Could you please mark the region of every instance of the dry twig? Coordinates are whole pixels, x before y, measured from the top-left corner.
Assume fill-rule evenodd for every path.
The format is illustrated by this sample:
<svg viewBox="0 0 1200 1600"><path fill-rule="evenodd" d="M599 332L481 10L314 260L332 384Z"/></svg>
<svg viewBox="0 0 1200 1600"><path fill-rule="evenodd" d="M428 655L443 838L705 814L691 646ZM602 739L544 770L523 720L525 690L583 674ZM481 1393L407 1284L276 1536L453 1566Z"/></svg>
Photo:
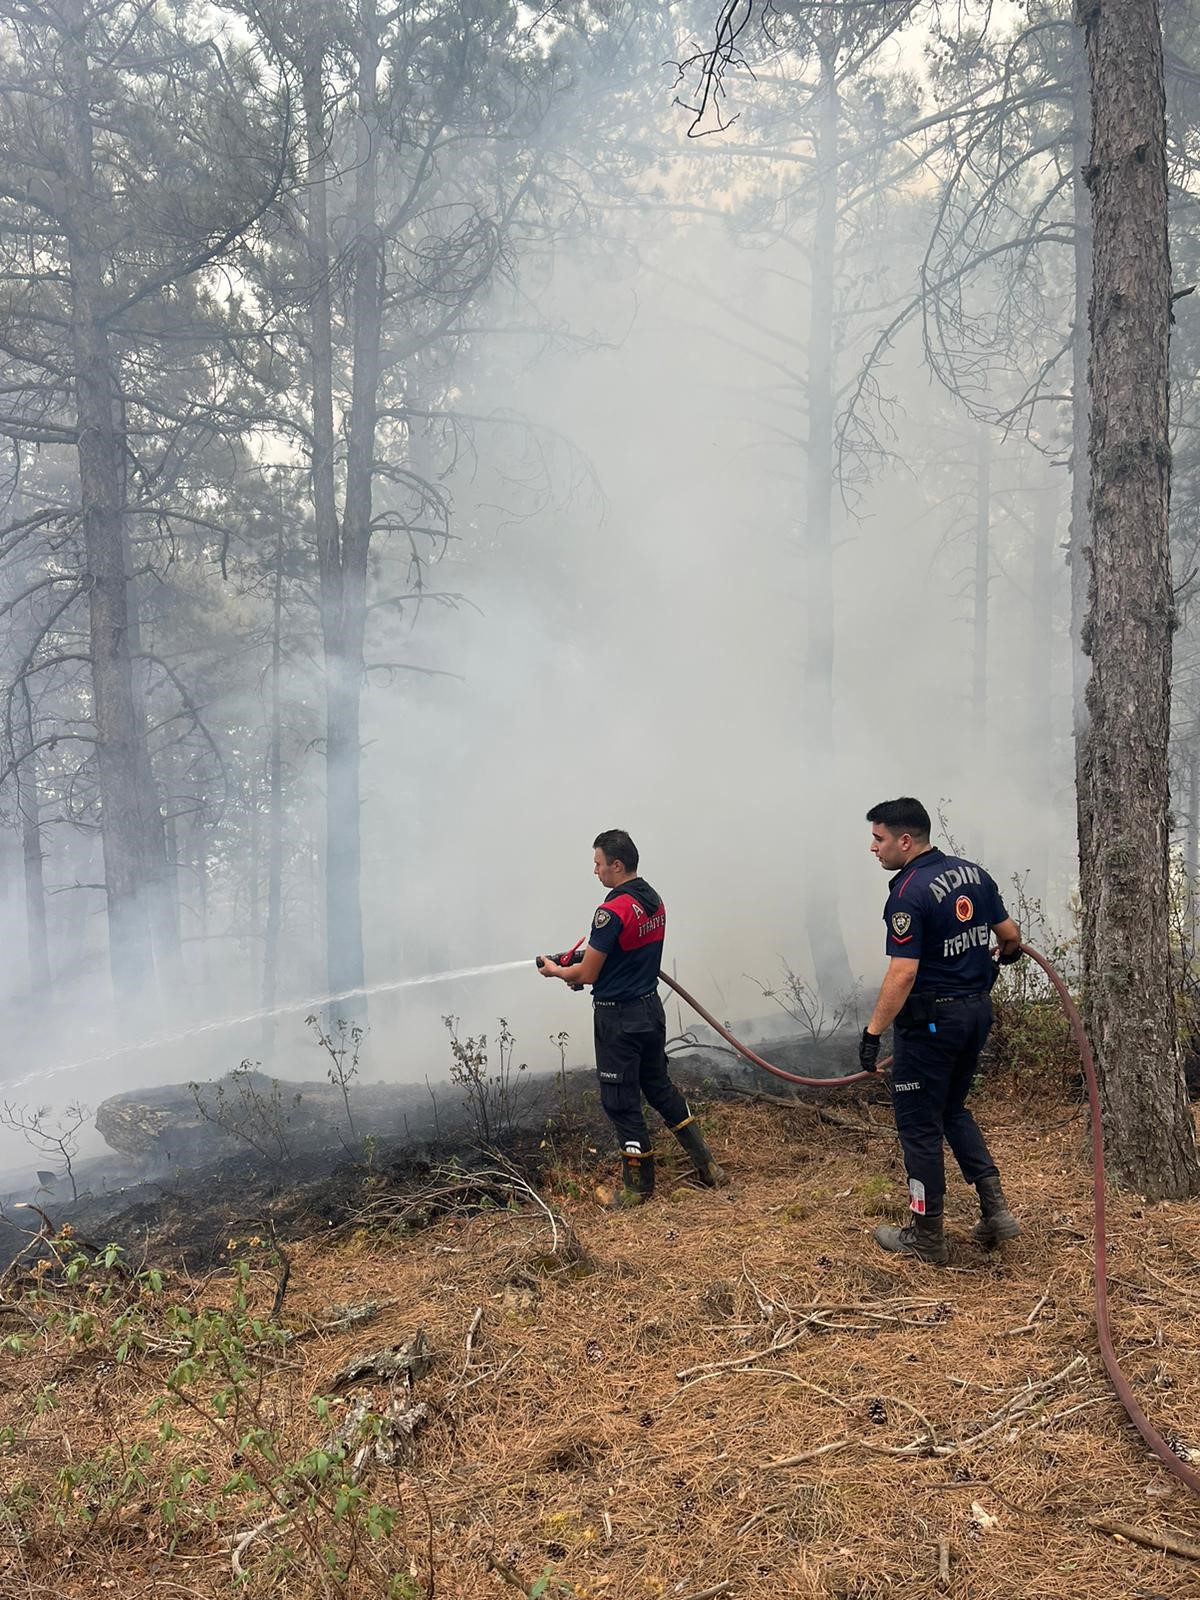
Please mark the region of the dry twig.
<svg viewBox="0 0 1200 1600"><path fill-rule="evenodd" d="M950 1559L951 1551L949 1541L944 1538L938 1540L938 1582L940 1589L949 1590L950 1586Z"/></svg>
<svg viewBox="0 0 1200 1600"><path fill-rule="evenodd" d="M1025 1334L1034 1331L1039 1313L1046 1304L1048 1299L1048 1293L1043 1293L1039 1298L1022 1324L1004 1330L1005 1335L1009 1336Z"/></svg>
<svg viewBox="0 0 1200 1600"><path fill-rule="evenodd" d="M787 1502L776 1502L755 1512L736 1530L735 1537L741 1537L747 1533L760 1522L765 1520L778 1511L786 1509Z"/></svg>
<svg viewBox="0 0 1200 1600"><path fill-rule="evenodd" d="M880 1444L870 1439L846 1436L799 1455L769 1460L764 1465L777 1469L799 1465L820 1455L853 1446L876 1455L895 1457L935 1456L946 1457L973 1452L1003 1430L1016 1429L1009 1437L1014 1438L1027 1424L1023 1419L1041 1408L1052 1392L1083 1371L1089 1371L1086 1358L1080 1354L1058 1372L1036 1384L1023 1385L994 1412L974 1425L977 1431L970 1432L971 1424L961 1430L959 1439L940 1443L931 1423L915 1405L896 1396L856 1396L857 1400L868 1398L880 1399L912 1412L923 1425L924 1431L903 1445ZM1073 1407L1064 1416L1079 1408ZM838 1401L841 1405L854 1403Z"/></svg>
<svg viewBox="0 0 1200 1600"><path fill-rule="evenodd" d="M1200 1561L1200 1546L1172 1533L1158 1531L1109 1519L1092 1519L1088 1525L1095 1531L1105 1533L1134 1543L1188 1560Z"/></svg>

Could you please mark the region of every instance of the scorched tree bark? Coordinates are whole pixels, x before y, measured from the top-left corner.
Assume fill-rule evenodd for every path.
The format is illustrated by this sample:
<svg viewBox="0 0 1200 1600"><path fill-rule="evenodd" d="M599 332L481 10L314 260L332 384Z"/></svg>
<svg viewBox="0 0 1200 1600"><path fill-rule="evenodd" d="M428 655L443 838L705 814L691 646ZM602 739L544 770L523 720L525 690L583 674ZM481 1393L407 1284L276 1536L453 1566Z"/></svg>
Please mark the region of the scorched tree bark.
<svg viewBox="0 0 1200 1600"><path fill-rule="evenodd" d="M1081 795L1081 868L1085 999L1100 1072L1103 1122L1112 1175L1153 1199L1184 1197L1200 1188L1194 1130L1178 1055L1169 945L1169 741L1172 633L1175 625L1169 538L1168 350L1171 309L1162 34L1158 0L1081 0L1078 16L1085 29L1092 107L1092 141L1087 176L1093 203L1093 277L1090 316L1090 508L1092 575L1085 646L1091 658Z"/></svg>

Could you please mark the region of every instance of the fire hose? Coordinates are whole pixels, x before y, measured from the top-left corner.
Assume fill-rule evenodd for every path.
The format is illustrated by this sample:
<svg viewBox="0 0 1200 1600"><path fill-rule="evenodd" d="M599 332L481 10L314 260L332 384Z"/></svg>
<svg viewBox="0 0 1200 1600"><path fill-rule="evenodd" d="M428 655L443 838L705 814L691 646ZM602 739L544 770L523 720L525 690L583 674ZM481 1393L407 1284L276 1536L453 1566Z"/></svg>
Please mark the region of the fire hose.
<svg viewBox="0 0 1200 1600"><path fill-rule="evenodd" d="M1146 1416L1120 1366L1113 1341L1108 1300L1106 1228L1106 1194L1103 1131L1094 1056L1078 1009L1062 977L1041 953L1029 945L1022 945L1022 951L1043 969L1061 1001L1079 1052L1086 1080L1091 1125L1094 1211L1093 1269L1097 1332L1102 1360L1118 1398L1150 1450L1173 1475L1195 1494L1200 1495L1200 1475L1181 1459ZM773 1065L740 1042L690 994L664 972L659 977L747 1061L775 1076L798 1085L826 1088L847 1086L876 1076L862 1071L841 1077L815 1078L793 1073ZM881 1071L889 1062L880 1062Z"/></svg>

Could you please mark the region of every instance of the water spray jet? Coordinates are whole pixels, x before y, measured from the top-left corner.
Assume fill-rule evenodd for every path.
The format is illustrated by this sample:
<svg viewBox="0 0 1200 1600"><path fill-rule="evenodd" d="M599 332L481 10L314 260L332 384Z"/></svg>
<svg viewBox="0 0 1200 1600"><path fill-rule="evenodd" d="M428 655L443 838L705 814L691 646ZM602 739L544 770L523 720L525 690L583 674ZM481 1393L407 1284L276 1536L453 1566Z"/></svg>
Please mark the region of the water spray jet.
<svg viewBox="0 0 1200 1600"><path fill-rule="evenodd" d="M6 1083L5 1091L44 1081L70 1073L212 1033L220 1032L297 1012L310 1013L341 1002L407 989L495 974L516 969L527 964L522 960L459 969L450 969L413 978L388 981L307 999L289 1000L272 1007L198 1024L185 1029L158 1034L146 1039L117 1046L103 1053L48 1069L38 1069Z"/></svg>

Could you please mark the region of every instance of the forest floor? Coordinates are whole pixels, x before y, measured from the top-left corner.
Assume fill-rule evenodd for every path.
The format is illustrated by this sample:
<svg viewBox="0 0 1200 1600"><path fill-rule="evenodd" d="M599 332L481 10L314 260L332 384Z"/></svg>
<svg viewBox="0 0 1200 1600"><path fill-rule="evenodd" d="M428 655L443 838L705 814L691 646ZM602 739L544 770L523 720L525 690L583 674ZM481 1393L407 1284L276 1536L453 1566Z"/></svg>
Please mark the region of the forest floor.
<svg viewBox="0 0 1200 1600"><path fill-rule="evenodd" d="M1091 1193L1081 1108L1001 1084L982 1096L980 1112L1026 1232L998 1254L972 1246L973 1194L956 1181L948 1200L952 1263L941 1270L880 1254L869 1234L877 1219L902 1215L905 1184L886 1106L848 1098L831 1124L817 1106L741 1101L708 1105L703 1126L733 1182L719 1193L693 1188L668 1158L652 1205L608 1212L595 1197L610 1164L581 1131L544 1146L537 1201L514 1173L427 1175L407 1197L383 1174L368 1174L346 1220L284 1246L238 1230L232 1199L225 1263L202 1272L127 1257L105 1263L68 1238L54 1247L62 1266L9 1269L0 1304L0 1592L6 1600L68 1597L391 1596L393 1600L569 1600L779 1600L783 1597L1142 1600L1200 1596L1200 1562L1138 1545L1099 1527L1114 1522L1200 1546L1200 1504L1149 1455L1113 1394L1098 1358L1091 1284ZM1153 1206L1115 1195L1110 1209L1110 1277L1116 1346L1146 1410L1175 1447L1200 1463L1200 1203ZM338 1371L371 1355L376 1375Z"/></svg>

